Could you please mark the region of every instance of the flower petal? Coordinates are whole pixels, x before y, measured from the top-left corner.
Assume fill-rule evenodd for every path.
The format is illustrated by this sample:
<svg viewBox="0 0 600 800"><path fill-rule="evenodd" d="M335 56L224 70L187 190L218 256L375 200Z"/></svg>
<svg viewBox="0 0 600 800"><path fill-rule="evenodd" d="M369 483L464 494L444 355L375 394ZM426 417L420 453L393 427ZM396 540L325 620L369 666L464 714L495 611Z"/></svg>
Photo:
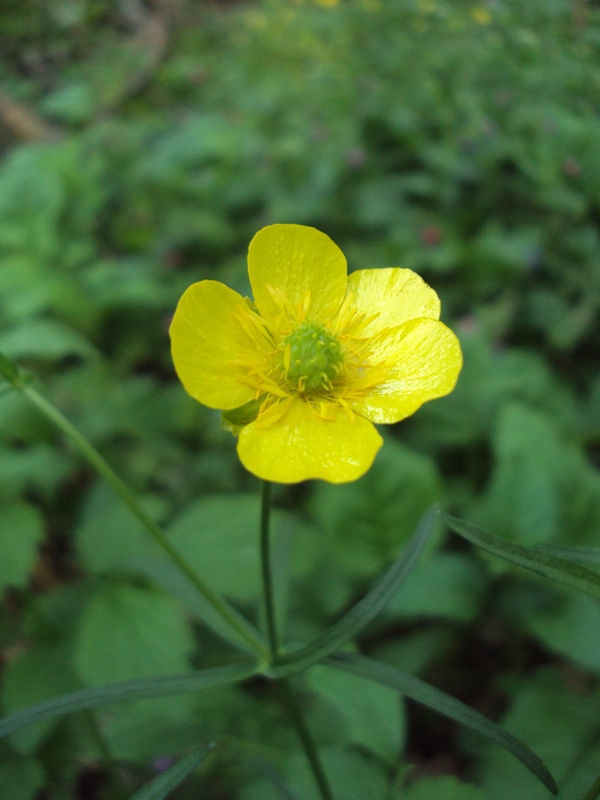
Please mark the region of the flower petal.
<svg viewBox="0 0 600 800"><path fill-rule="evenodd" d="M295 398L282 417L268 427L260 427L260 420L246 426L239 435L238 454L245 467L260 478L281 483L295 483L309 479L321 479L333 483L342 483L352 481L362 476L370 467L383 441L374 426L365 419L357 415L351 420L347 413L332 405L327 410L336 418L327 420L317 415L303 398Z"/></svg>
<svg viewBox="0 0 600 800"><path fill-rule="evenodd" d="M267 319L277 316L280 311L269 290L268 286L282 291L290 302L294 312L304 303L308 292L310 292L310 303L308 315L311 319L325 322L338 311L345 295L347 266L343 253L328 236L314 228L295 224L278 224L263 228L253 238L249 247L248 260L249 276L256 304L262 316Z"/></svg>
<svg viewBox="0 0 600 800"><path fill-rule="evenodd" d="M375 423L394 423L414 413L424 402L444 396L452 391L456 383L462 364L462 355L459 342L454 333L441 322L431 319L417 319L391 330L383 332L371 340L373 355L369 360L374 364L384 360L395 364L385 382L373 388L362 401L353 403L353 409Z"/></svg>
<svg viewBox="0 0 600 800"><path fill-rule="evenodd" d="M234 314L244 308L245 302L241 295L217 281L205 280L191 285L181 297L170 327L173 359L178 376L187 392L201 403L210 407L227 410L239 407L254 398L254 390L240 382L236 376L238 370L232 362L242 357L256 355L257 348Z"/></svg>
<svg viewBox="0 0 600 800"><path fill-rule="evenodd" d="M350 307L368 317L376 316L374 320L363 329L366 335L373 335L383 329L399 326L412 319L423 318L440 319L440 301L435 291L416 273L409 269L394 268L357 270L348 276L347 293L353 293L352 303Z"/></svg>

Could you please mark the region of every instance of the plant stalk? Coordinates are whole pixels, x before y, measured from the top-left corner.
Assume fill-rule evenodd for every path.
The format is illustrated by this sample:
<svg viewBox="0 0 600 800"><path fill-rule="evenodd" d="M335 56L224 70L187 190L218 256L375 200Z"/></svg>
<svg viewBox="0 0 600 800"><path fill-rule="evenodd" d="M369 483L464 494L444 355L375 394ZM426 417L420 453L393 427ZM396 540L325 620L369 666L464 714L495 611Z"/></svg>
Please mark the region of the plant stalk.
<svg viewBox="0 0 600 800"><path fill-rule="evenodd" d="M261 511L261 561L264 597L264 605L269 645L272 660L276 659L279 653L279 646L276 625L275 604L271 558L270 533L270 521L272 502L272 484L263 480ZM284 704L287 710L289 717L297 732L312 770L315 781L323 800L335 800L319 756L318 751L290 679L283 678L276 681Z"/></svg>
<svg viewBox="0 0 600 800"><path fill-rule="evenodd" d="M306 722L302 709L290 680L284 677L277 682L290 717L296 729L303 746L321 795L323 800L335 800L311 733Z"/></svg>

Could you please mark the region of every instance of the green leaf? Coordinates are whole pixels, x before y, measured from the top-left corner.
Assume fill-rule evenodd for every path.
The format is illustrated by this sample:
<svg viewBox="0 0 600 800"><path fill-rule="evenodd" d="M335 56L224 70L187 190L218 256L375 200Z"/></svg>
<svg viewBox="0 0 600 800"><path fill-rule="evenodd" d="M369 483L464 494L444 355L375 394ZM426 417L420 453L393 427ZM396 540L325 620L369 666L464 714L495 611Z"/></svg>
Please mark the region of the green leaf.
<svg viewBox="0 0 600 800"><path fill-rule="evenodd" d="M18 387L21 382L21 372L17 364L6 355L0 351L0 376L13 385L13 386Z"/></svg>
<svg viewBox="0 0 600 800"><path fill-rule="evenodd" d="M211 743L197 752L191 753L183 758L136 793L130 800L164 800L170 792L183 782L188 775L200 764L206 760L211 754L215 745Z"/></svg>
<svg viewBox="0 0 600 800"><path fill-rule="evenodd" d="M83 710L93 709L116 703L133 700L196 692L209 688L235 683L248 679L258 673L258 667L247 662L243 662L184 675L129 681L93 689L85 689L61 696L53 700L40 703L12 714L0 720L0 736L4 736L39 721Z"/></svg>
<svg viewBox="0 0 600 800"><path fill-rule="evenodd" d="M453 531L484 550L517 565L530 570L561 584L596 597L600 597L600 576L570 561L560 558L545 550L531 548L498 537L483 530L477 526L440 511L441 517Z"/></svg>
<svg viewBox="0 0 600 800"><path fill-rule="evenodd" d="M395 562L376 583L369 593L360 601L341 619L310 644L276 660L268 672L274 677L280 677L301 671L323 659L340 648L349 641L375 617L385 606L408 575L427 543L434 528L436 512L433 507L423 516L412 539Z"/></svg>
<svg viewBox="0 0 600 800"><path fill-rule="evenodd" d="M228 495L218 495L201 498L188 506L166 530L170 540L178 551L199 574L209 576L211 585L217 591L233 599L243 602L255 600L260 592L260 563L257 531L259 522L259 502L254 494L232 496ZM291 515L275 510L272 516L273 540L277 539L283 526L291 523Z"/></svg>
<svg viewBox="0 0 600 800"><path fill-rule="evenodd" d="M5 334L0 339L0 345L5 353L14 358L27 358L60 359L73 355L88 357L96 355L96 351L89 341L76 331L59 321L50 319L38 319L28 321L21 324Z"/></svg>
<svg viewBox="0 0 600 800"><path fill-rule="evenodd" d="M311 500L311 510L315 518L334 541L336 561L346 574L367 580L395 558L399 547L408 542L423 515L440 495L440 480L433 460L392 439L386 441L373 466L361 479L351 484L331 485L321 481L316 485Z"/></svg>
<svg viewBox="0 0 600 800"><path fill-rule="evenodd" d="M514 735L527 742L541 755L558 779L561 789L560 800L582 800L585 791L591 783L591 779L579 793L566 788L585 757L595 745L600 707L597 697L570 685L572 681L560 665L556 667L543 667L523 677L515 677L505 684L510 697L508 710L502 715L501 724ZM515 760L505 751L493 746L477 747L477 781L491 800L547 800L548 795L542 786L529 774L525 775Z"/></svg>
<svg viewBox="0 0 600 800"><path fill-rule="evenodd" d="M589 632L600 630L600 605L595 598L580 593L556 598L557 602L545 609L534 611L521 617L524 626L545 644L549 649L562 655L571 662L577 662L600 675L600 639L596 636L591 636Z"/></svg>
<svg viewBox="0 0 600 800"><path fill-rule="evenodd" d="M196 619L209 627L226 641L234 646L254 655L255 651L249 646L247 641L232 627L228 624L209 602L199 593L195 587L176 565L159 556L149 556L136 556L126 564L132 571L148 578L170 594L180 600Z"/></svg>
<svg viewBox="0 0 600 800"><path fill-rule="evenodd" d="M11 800L34 800L38 795L46 781L45 771L40 763L32 757L9 756L2 759L0 766L0 797L7 798Z"/></svg>
<svg viewBox="0 0 600 800"><path fill-rule="evenodd" d="M363 656L343 653L330 657L325 661L330 665L370 679L395 689L402 694L472 729L508 750L528 768L552 793L557 794L558 790L555 780L539 757L526 745L514 736L470 707L418 678L403 673L390 666Z"/></svg>
<svg viewBox="0 0 600 800"><path fill-rule="evenodd" d="M76 530L76 542L86 567L96 572L103 572L125 566L127 560L139 555L153 552L156 548L153 544L140 520L133 516L130 511L112 489L103 482L98 482L91 490L85 499L80 522ZM161 504L157 497L138 498L146 511L155 520Z"/></svg>
<svg viewBox="0 0 600 800"><path fill-rule="evenodd" d="M37 508L29 504L21 502L4 506L0 518L0 551L2 555L0 562L0 592L8 586L26 586L38 554L38 546L44 535L43 519Z"/></svg>
<svg viewBox="0 0 600 800"><path fill-rule="evenodd" d="M21 709L46 701L63 693L79 689L81 685L74 674L69 661L71 653L62 641L39 642L6 664L3 675L2 700L4 713L17 712ZM33 753L48 733L52 725L52 720L47 720L34 727L15 733L11 738L11 744L20 754L27 755Z"/></svg>
<svg viewBox="0 0 600 800"><path fill-rule="evenodd" d="M452 776L444 776L440 777L426 777L413 783L407 788L402 790L400 797L404 800L450 800L487 800L487 796L484 791L470 784L466 784Z"/></svg>
<svg viewBox="0 0 600 800"><path fill-rule="evenodd" d="M406 616L426 616L443 618L466 622L476 617L479 613L485 590L485 578L481 565L472 556L458 553L439 552L423 557L390 602L386 610L386 614Z"/></svg>
<svg viewBox="0 0 600 800"><path fill-rule="evenodd" d="M600 566L600 547L587 547L575 545L547 544L539 545L540 549L566 559L582 563Z"/></svg>
<svg viewBox="0 0 600 800"><path fill-rule="evenodd" d="M391 763L395 763L403 745L405 723L401 699L394 690L352 674L339 671L324 665L316 665L310 669L307 678L308 684L312 690L330 703L342 716L346 724L349 741L363 746Z"/></svg>
<svg viewBox="0 0 600 800"><path fill-rule="evenodd" d="M193 639L178 602L163 593L126 585L108 585L99 591L84 611L80 621L74 657L75 668L85 685L97 686L115 681L183 672L188 668L187 658L193 647Z"/></svg>

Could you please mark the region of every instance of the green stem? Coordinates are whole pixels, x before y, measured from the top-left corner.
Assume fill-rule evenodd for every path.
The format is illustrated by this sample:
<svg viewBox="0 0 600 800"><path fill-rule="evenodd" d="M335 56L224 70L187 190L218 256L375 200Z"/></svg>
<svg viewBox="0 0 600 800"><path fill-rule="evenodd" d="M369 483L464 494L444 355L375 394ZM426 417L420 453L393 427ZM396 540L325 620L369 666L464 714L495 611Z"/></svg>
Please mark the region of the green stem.
<svg viewBox="0 0 600 800"><path fill-rule="evenodd" d="M314 777L323 800L334 800L333 794L328 781L315 744L302 711L300 704L289 679L285 678L278 681L279 688L290 717L298 733L313 772Z"/></svg>
<svg viewBox="0 0 600 800"><path fill-rule="evenodd" d="M268 481L263 481L262 488L261 519L261 561L264 597L265 613L269 646L272 660L278 656L278 640L275 613L275 606L271 560L270 527L272 484Z"/></svg>
<svg viewBox="0 0 600 800"><path fill-rule="evenodd" d="M589 790L584 797L583 800L596 800L600 795L600 775L595 781Z"/></svg>
<svg viewBox="0 0 600 800"><path fill-rule="evenodd" d="M100 454L55 407L28 385L18 386L33 404L52 422L69 437L73 443L92 465L105 479L143 525L151 536L220 616L236 631L260 658L268 658L268 651L248 621L205 583L194 571L171 543L159 527L145 511L124 483Z"/></svg>
<svg viewBox="0 0 600 800"><path fill-rule="evenodd" d="M262 491L261 518L261 560L263 583L265 612L269 644L272 661L277 657L279 648L276 626L275 608L271 562L270 529L272 484L264 480ZM290 719L297 731L313 773L315 781L321 794L322 800L334 800L324 769L319 757L318 751L307 724L292 684L289 679L284 678L277 681L283 701L287 709Z"/></svg>

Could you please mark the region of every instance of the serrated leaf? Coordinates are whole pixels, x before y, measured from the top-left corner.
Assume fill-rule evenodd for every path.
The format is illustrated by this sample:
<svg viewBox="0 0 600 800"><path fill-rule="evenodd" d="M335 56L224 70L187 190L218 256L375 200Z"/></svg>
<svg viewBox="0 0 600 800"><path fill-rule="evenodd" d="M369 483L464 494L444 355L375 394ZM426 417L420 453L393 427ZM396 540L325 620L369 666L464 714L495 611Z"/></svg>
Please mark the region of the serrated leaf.
<svg viewBox="0 0 600 800"><path fill-rule="evenodd" d="M501 538L487 532L475 525L440 511L440 516L454 532L486 551L524 568L532 571L558 583L596 597L600 597L600 576L571 561L558 557L546 550L530 548Z"/></svg>
<svg viewBox="0 0 600 800"><path fill-rule="evenodd" d="M61 696L53 700L40 703L12 714L0 720L0 736L5 736L20 729L43 720L83 710L87 710L125 701L195 692L209 688L240 682L258 673L258 667L248 662L243 662L221 667L199 671L186 675L129 681L93 689L85 689Z"/></svg>
<svg viewBox="0 0 600 800"><path fill-rule="evenodd" d="M547 768L538 756L526 745L514 736L467 705L416 677L405 674L388 665L363 656L343 653L328 658L325 663L367 678L395 689L402 694L468 727L506 749L517 758L554 794L558 793L556 782Z"/></svg>
<svg viewBox="0 0 600 800"><path fill-rule="evenodd" d="M260 594L260 564L258 530L260 507L258 499L254 494L232 496L228 495L217 495L201 498L190 505L173 521L167 530L167 535L180 553L199 574L210 576L211 586L222 594L242 602L254 601ZM290 522L290 514L275 510L272 515L272 538L276 541L282 526Z"/></svg>
<svg viewBox="0 0 600 800"><path fill-rule="evenodd" d="M184 672L187 667L187 658L193 647L193 640L178 603L166 594L126 585L109 585L99 591L84 611L80 620L75 649L74 664L81 679L87 686L97 686L114 681Z"/></svg>
<svg viewBox="0 0 600 800"><path fill-rule="evenodd" d="M139 790L130 800L164 800L170 792L182 783L185 779L197 766L205 761L211 754L214 748L214 744L209 744L200 750L186 756L153 780L151 783Z"/></svg>
<svg viewBox="0 0 600 800"><path fill-rule="evenodd" d="M22 502L18 502L3 507L0 519L0 551L2 555L0 562L0 592L8 586L27 586L30 574L37 557L38 546L44 535L43 519L39 511L32 505Z"/></svg>
<svg viewBox="0 0 600 800"><path fill-rule="evenodd" d="M310 669L307 678L308 684L312 690L331 704L344 718L347 728L349 741L363 746L391 763L395 763L403 745L405 723L401 698L391 689L358 676L322 665L316 665Z"/></svg>
<svg viewBox="0 0 600 800"><path fill-rule="evenodd" d="M410 572L426 545L434 528L436 516L435 509L430 509L421 520L413 537L400 556L375 584L368 594L338 621L310 644L293 652L278 658L270 669L270 674L274 677L280 677L304 670L337 650L353 638L362 629L382 610Z"/></svg>
<svg viewBox="0 0 600 800"><path fill-rule="evenodd" d="M94 572L102 572L124 566L127 560L139 555L150 553L155 549L146 529L124 504L111 488L102 482L98 482L92 489L85 499L80 522L76 529L76 541L85 565ZM154 519L160 503L159 498L138 499L149 515Z"/></svg>

